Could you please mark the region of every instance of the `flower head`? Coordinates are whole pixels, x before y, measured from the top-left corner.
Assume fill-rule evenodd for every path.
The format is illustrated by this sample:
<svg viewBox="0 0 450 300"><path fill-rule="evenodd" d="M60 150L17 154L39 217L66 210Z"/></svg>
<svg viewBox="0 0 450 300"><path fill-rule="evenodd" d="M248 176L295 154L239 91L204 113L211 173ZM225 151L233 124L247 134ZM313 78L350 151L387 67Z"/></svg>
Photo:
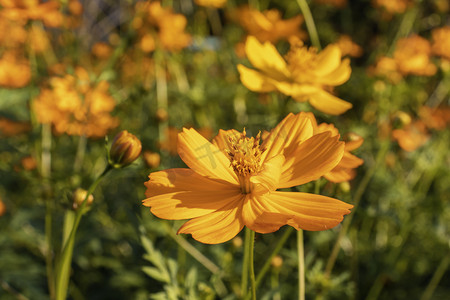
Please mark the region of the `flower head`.
<svg viewBox="0 0 450 300"><path fill-rule="evenodd" d="M333 44L328 46L318 54L317 49L304 47L301 42L293 46L284 60L273 45L267 42L262 44L255 38L250 36L247 40L245 50L249 60L257 70L250 69L242 65L238 65L241 80L244 85L252 91L261 92L278 91L286 95L292 96L297 101L303 102L308 101L312 106L321 111L329 114L338 115L343 113L352 107L352 104L338 98L326 90L342 84L350 78L351 70L348 58L341 61L341 51L339 47Z"/></svg>
<svg viewBox="0 0 450 300"><path fill-rule="evenodd" d="M295 228L315 231L329 229L339 224L352 206L336 199L314 194L291 192L282 192L277 190L303 184L317 179L333 169L340 161L344 153L344 143L339 141L339 137L326 132L314 135L312 122L306 114L301 113L297 115L290 114L262 139L260 133L255 137L248 137L245 131L241 133L234 130L221 130L211 143L193 129L185 129L178 135L178 152L181 158L190 168L178 168L151 173L146 183L147 191L143 205L150 207L153 214L161 218L175 220L190 219L179 229L178 233L190 233L197 241L213 244L228 241L237 235L245 225L258 233L274 232L284 225L289 225Z"/></svg>
<svg viewBox="0 0 450 300"><path fill-rule="evenodd" d="M436 28L432 30L432 36L433 40L432 49L432 53L435 55L440 56L448 60L450 60L450 26L443 26L445 27Z"/></svg>
<svg viewBox="0 0 450 300"><path fill-rule="evenodd" d="M109 161L111 165L118 168L126 166L130 164L138 158L142 150L142 146L140 140L134 135L130 133L126 130L123 130L116 135L111 146L109 154Z"/></svg>

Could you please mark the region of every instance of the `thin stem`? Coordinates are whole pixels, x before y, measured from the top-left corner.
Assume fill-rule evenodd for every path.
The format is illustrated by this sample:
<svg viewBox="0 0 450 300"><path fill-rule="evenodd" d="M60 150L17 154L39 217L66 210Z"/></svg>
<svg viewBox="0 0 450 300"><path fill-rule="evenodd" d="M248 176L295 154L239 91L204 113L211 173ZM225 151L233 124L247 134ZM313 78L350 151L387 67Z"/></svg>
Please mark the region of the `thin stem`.
<svg viewBox="0 0 450 300"><path fill-rule="evenodd" d="M305 300L305 271L304 250L303 231L304 230L300 229L297 232L297 239L298 261L298 269L299 277L298 281L299 287L299 300Z"/></svg>
<svg viewBox="0 0 450 300"><path fill-rule="evenodd" d="M252 300L256 300L256 285L254 269L254 248L255 236L255 232L252 230L250 230L250 237L249 256L250 278L251 283L252 299Z"/></svg>
<svg viewBox="0 0 450 300"><path fill-rule="evenodd" d="M245 230L244 250L244 254L242 267L241 280L241 290L242 296L244 299L245 295L247 295L248 279L248 268L250 241L251 230L246 227Z"/></svg>
<svg viewBox="0 0 450 300"><path fill-rule="evenodd" d="M311 40L312 45L318 49L319 51L321 48L320 41L318 35L314 21L309 7L306 1L307 0L297 0L297 2L303 15L305 19L306 26Z"/></svg>
<svg viewBox="0 0 450 300"><path fill-rule="evenodd" d="M353 213L349 214L344 221L341 229L338 236L328 260L325 270L325 276L328 277L330 276L339 252L340 248L340 243L342 239L346 234L348 230L352 220L354 216L360 200L367 186L379 165L385 157L386 152L389 148L389 142L384 142L378 151L374 164L371 167L365 174L358 187L355 193L353 198L354 202Z"/></svg>
<svg viewBox="0 0 450 300"><path fill-rule="evenodd" d="M168 109L168 96L167 87L166 72L164 64L164 56L161 50L157 50L154 54L155 68L156 90L157 105L158 109L162 109L166 112ZM167 120L158 122L159 132L159 136L160 140L164 140L165 133L168 126Z"/></svg>
<svg viewBox="0 0 450 300"><path fill-rule="evenodd" d="M450 259L450 253L448 253L441 261L433 276L421 297L421 300L427 300L431 299L432 296L434 291L445 273L448 267Z"/></svg>
<svg viewBox="0 0 450 300"><path fill-rule="evenodd" d="M75 239L76 232L78 228L82 216L85 212L85 209L88 197L91 195L99 183L104 177L113 167L110 165L108 165L103 172L90 186L83 202L76 212L76 214L72 229L66 243L63 246L62 254L58 265L56 281L56 300L62 300L66 299L72 258Z"/></svg>
<svg viewBox="0 0 450 300"><path fill-rule="evenodd" d="M77 174L80 170L84 159L87 141L87 139L85 135L81 135L79 138L78 143L77 150L74 162L74 174Z"/></svg>
<svg viewBox="0 0 450 300"><path fill-rule="evenodd" d="M262 280L269 269L271 264L272 259L276 256L283 247L285 243L294 229L293 227L289 227L284 233L283 235L278 242L271 254L266 261L256 278L256 287L257 289Z"/></svg>

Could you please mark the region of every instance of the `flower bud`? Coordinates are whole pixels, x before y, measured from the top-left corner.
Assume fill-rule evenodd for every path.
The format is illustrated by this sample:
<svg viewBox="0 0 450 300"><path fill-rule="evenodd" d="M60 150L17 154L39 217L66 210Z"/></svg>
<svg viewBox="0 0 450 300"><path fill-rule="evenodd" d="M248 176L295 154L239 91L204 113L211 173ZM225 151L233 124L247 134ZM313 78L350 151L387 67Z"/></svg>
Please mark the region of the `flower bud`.
<svg viewBox="0 0 450 300"><path fill-rule="evenodd" d="M81 188L78 188L74 191L73 196L73 209L78 209L83 203L86 197L87 193L87 191ZM89 195L89 196L86 201L85 207L88 207L92 205L94 199L93 195Z"/></svg>
<svg viewBox="0 0 450 300"><path fill-rule="evenodd" d="M130 164L138 158L142 150L142 146L140 140L134 135L129 133L129 132L125 130L118 133L115 137L112 144L109 155L109 163L116 168L124 167Z"/></svg>

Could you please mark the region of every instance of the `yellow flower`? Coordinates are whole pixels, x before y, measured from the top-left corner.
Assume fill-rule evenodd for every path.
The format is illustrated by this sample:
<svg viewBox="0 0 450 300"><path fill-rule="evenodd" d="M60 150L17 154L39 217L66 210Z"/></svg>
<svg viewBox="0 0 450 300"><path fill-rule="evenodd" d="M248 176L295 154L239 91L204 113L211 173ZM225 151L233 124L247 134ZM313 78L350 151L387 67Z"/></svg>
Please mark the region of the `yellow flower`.
<svg viewBox="0 0 450 300"><path fill-rule="evenodd" d="M260 42L264 42L268 41L274 43L282 39L287 39L293 36L303 40L307 36L305 32L300 29L300 27L303 22L303 15L298 15L290 19L282 20L280 11L273 9L267 10L263 12L249 8L248 6L243 6L238 9L237 14L238 21L241 25L248 33L248 34L257 38Z"/></svg>
<svg viewBox="0 0 450 300"><path fill-rule="evenodd" d="M195 3L200 6L210 7L217 8L221 8L225 6L227 1L228 0L194 0Z"/></svg>
<svg viewBox="0 0 450 300"><path fill-rule="evenodd" d="M359 57L363 54L363 50L360 46L353 42L350 36L346 35L341 35L336 43L337 43L342 52L342 56L344 56L348 55L352 57Z"/></svg>
<svg viewBox="0 0 450 300"><path fill-rule="evenodd" d="M250 69L242 65L238 65L241 81L248 89L258 92L268 92L276 90L301 102L308 101L314 107L322 112L334 115L339 115L351 108L352 104L341 99L326 91L326 89L343 84L349 79L351 72L350 63L348 59L341 60L341 50L337 45L331 44L318 54L315 48L308 48L301 45L293 46L286 56L286 62L277 51L273 44L267 42L262 44L254 37L249 36L246 42L245 49L248 59L257 70Z"/></svg>
<svg viewBox="0 0 450 300"><path fill-rule="evenodd" d="M360 147L364 141L363 138L355 134L349 134L349 141L345 141L344 153L342 158L338 164L329 172L323 175L327 180L331 182L338 183L348 181L353 179L356 175L356 168L363 164L363 160L350 153L352 151ZM313 127L313 131L315 135L326 132L330 132L332 137L340 137L339 132L337 128L332 124L322 123L318 124L315 116L311 113L305 113L306 116L309 117Z"/></svg>
<svg viewBox="0 0 450 300"><path fill-rule="evenodd" d="M11 88L20 88L26 86L30 82L31 76L31 70L29 62L18 54L11 50L9 50L4 52L2 57L0 59L0 86Z"/></svg>
<svg viewBox="0 0 450 300"><path fill-rule="evenodd" d="M319 178L333 169L340 161L344 152L344 144L329 132L314 135L313 126L308 116L301 113L296 115L290 114L268 133L260 145L260 134L250 138L246 136L245 130L241 133L234 130L225 131L221 130L211 143L193 129L185 129L178 135L178 152L181 158L190 168L179 168L151 173L146 183L147 191L143 205L151 208L151 212L158 217L173 220L190 219L179 229L178 233L192 234L193 238L203 243L213 244L225 242L236 236L245 226L259 233L269 233L277 230L284 225L289 225L297 229L316 231L329 229L339 224L352 206L335 199L319 195L296 192L282 192L276 190L304 184Z"/></svg>

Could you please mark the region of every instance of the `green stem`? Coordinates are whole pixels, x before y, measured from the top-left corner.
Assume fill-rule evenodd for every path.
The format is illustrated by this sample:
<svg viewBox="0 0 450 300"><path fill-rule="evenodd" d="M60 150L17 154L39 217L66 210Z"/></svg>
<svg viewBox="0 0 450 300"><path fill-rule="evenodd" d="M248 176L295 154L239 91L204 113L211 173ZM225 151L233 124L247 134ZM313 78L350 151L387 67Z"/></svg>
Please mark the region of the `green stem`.
<svg viewBox="0 0 450 300"><path fill-rule="evenodd" d="M353 198L354 202L353 213L349 214L345 219L342 226L327 263L325 270L325 276L328 277L330 276L339 252L340 248L340 243L342 239L346 234L349 228L358 206L361 198L367 186L378 167L381 163L385 157L386 152L389 148L389 142L384 142L379 149L374 163L371 167L365 174L358 187L355 193Z"/></svg>
<svg viewBox="0 0 450 300"><path fill-rule="evenodd" d="M289 226L289 228L285 231L283 235L278 242L271 254L266 261L256 278L256 287L257 289L262 280L269 269L271 264L272 259L276 256L283 247L285 243L294 229L294 228Z"/></svg>
<svg viewBox="0 0 450 300"><path fill-rule="evenodd" d="M297 232L297 244L298 256L298 260L299 286L299 300L305 300L305 271L304 250L303 231L304 230L300 229Z"/></svg>
<svg viewBox="0 0 450 300"><path fill-rule="evenodd" d="M303 15L305 19L306 26L311 40L312 45L318 49L319 51L321 48L320 41L318 35L314 21L309 7L306 1L307 0L297 0L297 2Z"/></svg>
<svg viewBox="0 0 450 300"><path fill-rule="evenodd" d="M255 236L255 232L252 230L250 230L250 237L249 256L250 278L251 283L252 299L252 300L256 300L256 285L254 267L254 248Z"/></svg>
<svg viewBox="0 0 450 300"><path fill-rule="evenodd" d="M243 263L242 267L241 280L241 291L243 299L247 294L248 280L248 268L250 241L251 230L246 227L245 230L244 251Z"/></svg>
<svg viewBox="0 0 450 300"><path fill-rule="evenodd" d="M72 229L66 243L63 244L63 248L57 270L56 285L56 300L62 300L66 299L72 258L76 232L78 228L82 216L85 212L85 209L88 197L91 195L99 183L104 177L113 167L110 165L108 165L103 172L90 186L83 202L76 212L75 220L74 220Z"/></svg>
<svg viewBox="0 0 450 300"><path fill-rule="evenodd" d="M441 261L433 276L421 297L421 300L427 300L431 299L432 296L434 291L445 273L448 267L450 259L450 253L447 253L447 254Z"/></svg>

